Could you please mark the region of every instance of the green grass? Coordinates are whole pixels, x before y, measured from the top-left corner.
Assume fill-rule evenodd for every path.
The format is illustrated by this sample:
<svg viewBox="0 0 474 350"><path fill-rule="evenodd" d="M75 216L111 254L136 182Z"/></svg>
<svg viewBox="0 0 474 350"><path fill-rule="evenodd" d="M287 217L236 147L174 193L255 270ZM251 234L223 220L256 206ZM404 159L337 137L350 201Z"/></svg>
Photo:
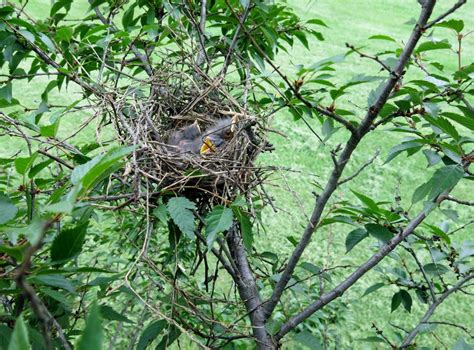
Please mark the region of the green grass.
<svg viewBox="0 0 474 350"><path fill-rule="evenodd" d="M268 206L262 216L267 228L255 239L258 249L278 252L282 259L290 254L291 248L286 236L300 237L314 202L313 191L319 191L314 182L324 185L332 164L329 154L330 150L347 139L347 133L341 130L323 146L300 121L294 122L290 114L278 113L273 120L273 128L285 134L287 138L271 133L270 140L275 146L275 152L262 155L261 163L291 168L296 171L282 171L275 174L267 187L277 209L277 214ZM291 76L294 64L310 64L324 58L346 52L345 41L350 43L370 53L396 44L366 40L370 35L387 34L399 40L407 41L412 26L403 23L417 16L420 7L416 1L360 0L356 1L334 0L292 1L286 2L292 5L303 18L321 18L328 24L329 28L321 29L326 39L322 42L312 41L310 52L298 44L286 54L278 55L278 65ZM354 199L349 189L355 189L379 201L393 201L396 194L400 195L405 206L409 204L414 188L428 179L432 171L425 168L423 156L418 154L407 159L403 154L385 166L383 161L389 149L400 141L401 136L385 131L366 138L353 156L353 160L346 169L346 174L350 174L374 154L376 149L381 149L381 157L358 178L338 190L334 199ZM407 327L414 324L426 309L416 301L411 315L400 310L390 314L390 299L396 287L383 288L368 297L362 298L363 291L378 279L377 272L370 272L342 297L348 308L343 311L344 320L337 326L346 348L365 348L363 343L351 343L356 339L366 337L373 321L382 329L388 329L391 321ZM319 230L302 258L319 266L327 266L343 264L360 264L374 252L370 242L364 242L356 247L350 254L345 254L344 240L349 228L345 226L335 226L328 230ZM455 295L437 311L434 318L459 323L474 329L474 322L466 295ZM377 75L379 66L375 63L352 55L338 67L337 76L340 81L345 81L357 74ZM353 86L350 100L342 100L338 107L357 111L358 116L363 116L368 94L372 86ZM14 94L21 99L29 99L29 106L33 107L40 102L31 98L45 83L45 79L36 79L30 83L23 82L14 86ZM90 116L85 113L77 113L62 121L60 135L69 135L74 128ZM470 1L454 18L462 18L468 31L474 29L474 4ZM49 0L36 0L29 3L26 10L34 17L43 16L48 12ZM440 336L447 345L453 344L462 333L459 329L440 327ZM1 139L2 146L1 157L12 155L21 147L18 141ZM455 54L446 51L440 54L440 61L451 68L457 64ZM474 57L474 34L465 41L465 58ZM466 184L459 186L456 192L465 200L473 200L474 196ZM59 96L53 97L52 101L72 101L76 98L74 89L70 89ZM82 17L86 1L74 1L75 17ZM86 141L95 136L93 124L76 141ZM423 344L441 347L433 338L420 335L418 340ZM429 222L437 224L446 219L440 212L434 212ZM434 16L447 9L452 1L440 1ZM470 237L468 229L457 234L454 240L461 241ZM472 216L472 211L460 211L461 222ZM318 121L310 120L311 124L319 131L320 126Z"/></svg>

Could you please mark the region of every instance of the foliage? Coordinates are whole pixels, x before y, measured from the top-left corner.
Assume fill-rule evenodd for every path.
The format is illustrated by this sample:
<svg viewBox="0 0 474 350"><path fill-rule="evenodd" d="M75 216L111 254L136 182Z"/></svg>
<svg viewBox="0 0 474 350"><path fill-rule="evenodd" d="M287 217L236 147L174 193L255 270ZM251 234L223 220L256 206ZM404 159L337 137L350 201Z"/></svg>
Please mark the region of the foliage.
<svg viewBox="0 0 474 350"><path fill-rule="evenodd" d="M0 158L0 295L3 305L0 333L8 342L8 349L57 348L100 349L107 340L113 348L166 348L182 338L201 346L246 348L252 343L263 349L275 348L287 338L308 348L339 347L337 325L347 317L349 306L340 296L369 271L377 272L377 282L365 291L364 296L389 286L394 293L385 305L396 317L423 307L427 312L404 334L398 326L382 331L374 324L373 333L358 341L396 347L416 346L414 339L420 333L436 335L436 328L428 322L438 306L457 290L466 292L473 277L473 242L457 242L455 233L473 222L460 222L458 228L428 223L426 218L441 213L456 219L456 212L443 206L449 203L471 207L474 203L451 194L456 185L472 182L474 111L472 106L474 63L467 61L462 49L469 31L462 20L446 17L463 5L462 0L442 17L431 16L435 1L425 0L410 39L377 34L368 39L387 43L385 50L372 54L348 42L345 53L308 65L298 65L293 76L278 67L278 54L290 54L295 42L312 51L311 38L322 42L326 22L316 18L302 21L286 3L255 0L166 1L90 1L84 18L78 20L72 13L75 3L69 0L54 1L46 18L29 16L25 2L7 4L0 9L0 42L3 85L0 89L0 138L18 138L25 143L15 158ZM169 60L193 59L194 71L185 71L198 85L223 80L234 88L229 99L237 101L264 118L288 109L295 121L304 121L318 142L326 143L337 134L347 141L328 152L334 163L326 183L316 191L314 209L301 233L287 237L291 256L266 249L257 232L267 226L260 215L264 205L274 205L264 187L238 188L240 195L230 199L217 195L210 199L167 187L133 167L133 161L144 155L145 144L129 145L126 138L109 125L131 122L135 116L127 106L108 114L96 108L99 103L115 108L117 99L136 83L142 87L133 93L146 101L161 88L153 85L154 78L167 70ZM409 206L395 198L389 203L366 195L363 188L352 188L351 194L341 199L333 194L346 190L353 179L374 163L376 155L351 175L344 170L366 135L383 132L401 134L406 137L388 151L387 165L399 157L424 154L428 171L426 182L417 184ZM302 255L316 231L346 227L345 254L351 254L369 241L371 255L357 267L345 265L321 266ZM337 76L338 65L344 60L370 59L376 69L347 78ZM20 79L32 82L44 78L42 88L30 102L21 100L15 90ZM346 110L341 101L357 94L362 83L372 87L365 107ZM98 122L97 134L108 133L107 138L77 142L75 136L82 133L92 121ZM432 52L455 52L458 63L453 71L432 58ZM88 116L63 136L60 126L79 111ZM74 101L53 102L58 94L72 94ZM166 88L180 89L168 80ZM184 108L196 101L182 101Z"/></svg>

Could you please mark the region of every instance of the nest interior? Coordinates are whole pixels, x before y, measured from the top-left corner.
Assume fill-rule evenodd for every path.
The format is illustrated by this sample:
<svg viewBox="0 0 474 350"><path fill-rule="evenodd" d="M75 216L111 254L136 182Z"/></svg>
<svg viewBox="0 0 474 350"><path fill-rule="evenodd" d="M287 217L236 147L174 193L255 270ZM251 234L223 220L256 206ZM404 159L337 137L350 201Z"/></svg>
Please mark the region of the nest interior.
<svg viewBox="0 0 474 350"><path fill-rule="evenodd" d="M107 106L107 112L111 115L122 144L136 145L137 149L134 153L126 171L137 182L138 177L146 177L160 192L171 191L193 197L200 196L210 196L221 201L233 200L237 194L247 194L261 183L262 169L254 164L255 159L259 153L269 148L264 130L263 122L240 103L235 96L235 89L220 80L201 79L197 83L195 78L186 73L169 71L155 76L151 82L141 83L127 87L121 96L115 100L113 111ZM225 118L231 121L232 136L225 145L216 151L203 154L192 154L188 152L182 152L168 145L169 136L175 131L195 123L203 130Z"/></svg>

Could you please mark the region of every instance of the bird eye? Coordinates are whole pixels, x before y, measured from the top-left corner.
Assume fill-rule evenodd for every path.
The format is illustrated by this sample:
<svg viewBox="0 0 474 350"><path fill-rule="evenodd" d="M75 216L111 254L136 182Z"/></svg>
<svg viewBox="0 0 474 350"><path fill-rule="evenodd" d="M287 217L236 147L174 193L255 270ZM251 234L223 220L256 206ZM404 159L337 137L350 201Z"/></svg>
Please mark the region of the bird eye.
<svg viewBox="0 0 474 350"><path fill-rule="evenodd" d="M232 137L232 131L229 129L224 132L224 136L227 140L228 139Z"/></svg>

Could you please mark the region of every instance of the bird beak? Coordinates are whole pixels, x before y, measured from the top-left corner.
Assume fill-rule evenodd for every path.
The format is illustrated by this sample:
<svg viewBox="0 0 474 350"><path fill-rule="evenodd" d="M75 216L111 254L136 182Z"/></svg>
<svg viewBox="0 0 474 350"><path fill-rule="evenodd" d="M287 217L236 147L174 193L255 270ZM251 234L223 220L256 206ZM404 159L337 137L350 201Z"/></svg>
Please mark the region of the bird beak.
<svg viewBox="0 0 474 350"><path fill-rule="evenodd" d="M201 154L205 154L211 152L216 152L217 149L215 145L214 145L209 137L206 137L201 147L200 152Z"/></svg>

